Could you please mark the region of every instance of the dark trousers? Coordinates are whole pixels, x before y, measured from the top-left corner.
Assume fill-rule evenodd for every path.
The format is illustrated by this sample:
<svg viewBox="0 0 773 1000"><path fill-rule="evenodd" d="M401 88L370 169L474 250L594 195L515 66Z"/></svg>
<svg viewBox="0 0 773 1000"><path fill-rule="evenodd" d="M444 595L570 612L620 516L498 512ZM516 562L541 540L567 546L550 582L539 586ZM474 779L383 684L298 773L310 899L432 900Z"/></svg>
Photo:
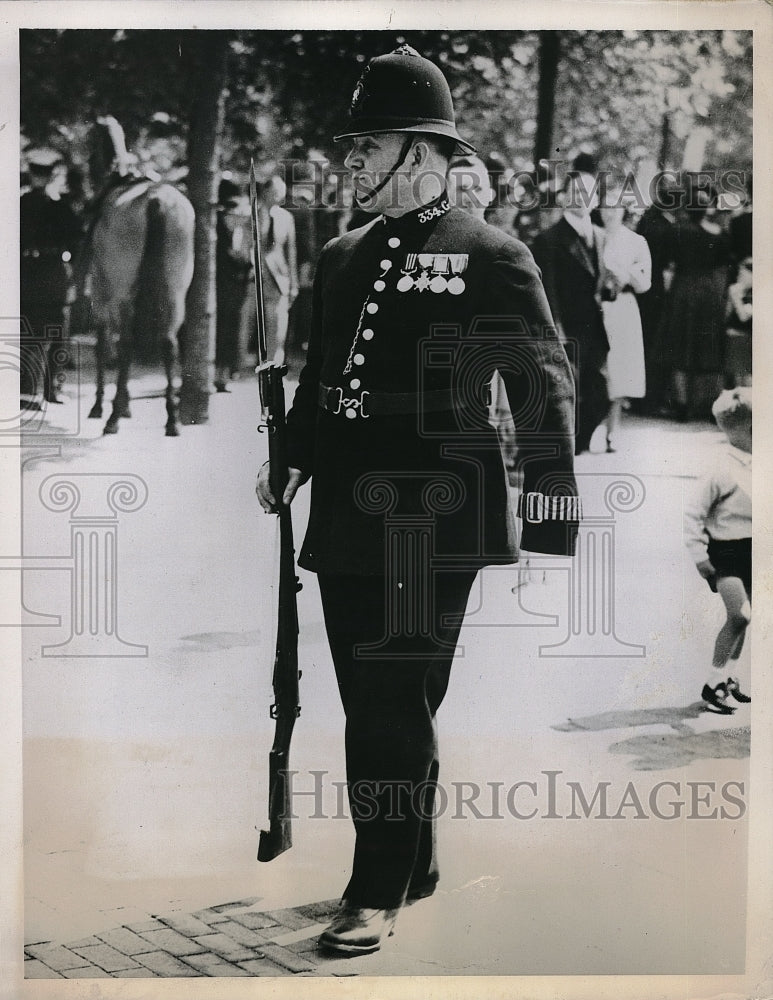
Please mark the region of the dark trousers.
<svg viewBox="0 0 773 1000"><path fill-rule="evenodd" d="M410 885L417 888L437 881L434 822L434 791L438 777L438 756L435 714L447 690L451 665L467 601L476 573L467 570L419 576L410 581L387 580L383 577L319 575L319 583L327 632L346 719L345 745L350 809L356 834L352 876L342 896L355 905L377 908L398 907Z"/></svg>
<svg viewBox="0 0 773 1000"><path fill-rule="evenodd" d="M594 431L608 414L610 403L608 394L605 370L607 351L594 347L584 350L580 349L579 372L575 371L578 401L578 417L575 444L576 453L588 450Z"/></svg>
<svg viewBox="0 0 773 1000"><path fill-rule="evenodd" d="M68 359L66 343L63 338L64 324L64 301L46 299L42 294L32 303L27 296L21 302L22 314L29 325L21 327L20 340L20 390L22 394L38 397L50 401L56 398L60 379Z"/></svg>

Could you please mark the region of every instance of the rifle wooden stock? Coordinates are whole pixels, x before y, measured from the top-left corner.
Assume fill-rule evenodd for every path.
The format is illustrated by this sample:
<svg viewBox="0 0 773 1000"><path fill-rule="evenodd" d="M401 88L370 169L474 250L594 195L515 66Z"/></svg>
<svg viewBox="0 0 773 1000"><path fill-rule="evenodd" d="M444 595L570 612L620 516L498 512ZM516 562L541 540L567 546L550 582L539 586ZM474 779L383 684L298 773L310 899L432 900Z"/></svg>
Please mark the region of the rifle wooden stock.
<svg viewBox="0 0 773 1000"><path fill-rule="evenodd" d="M280 502L287 483L287 457L283 376L285 368L273 364L259 374L266 379L267 427L269 434L269 473L273 492L276 499L280 529L278 616L277 638L272 682L274 701L269 713L276 723L273 743L269 756L269 831L261 830L258 861L269 861L291 847L291 791L288 773L290 745L295 721L300 713L299 694L297 593L299 586L295 570L293 532L290 507Z"/></svg>
<svg viewBox="0 0 773 1000"><path fill-rule="evenodd" d="M274 739L269 756L269 830L261 830L257 857L259 861L270 861L291 847L291 789L288 771L290 745L295 721L300 713L299 694L297 593L300 588L295 570L293 531L290 507L281 502L288 479L288 461L283 378L287 368L273 363L266 358L266 341L262 291L259 228L254 167L251 163L250 176L250 195L253 236L258 336L258 379L263 422L258 429L268 431L269 478L279 520L280 538L278 624L272 683L274 698L269 714L275 721Z"/></svg>

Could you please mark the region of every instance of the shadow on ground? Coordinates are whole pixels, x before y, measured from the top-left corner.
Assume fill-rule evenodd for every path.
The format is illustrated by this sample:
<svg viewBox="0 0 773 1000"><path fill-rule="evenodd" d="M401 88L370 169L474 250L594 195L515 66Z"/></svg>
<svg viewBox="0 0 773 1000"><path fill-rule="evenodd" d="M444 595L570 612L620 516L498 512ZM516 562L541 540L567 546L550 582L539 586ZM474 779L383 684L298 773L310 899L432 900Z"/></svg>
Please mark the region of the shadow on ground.
<svg viewBox="0 0 773 1000"><path fill-rule="evenodd" d="M250 647L259 646L261 642L261 634L260 630L239 632L209 632L186 635L180 637L187 645L178 647L179 650L187 652L221 650L239 647Z"/></svg>
<svg viewBox="0 0 773 1000"><path fill-rule="evenodd" d="M610 753L635 756L630 765L636 770L655 770L680 767L700 759L742 759L750 756L750 726L697 733L685 721L699 718L706 710L703 701L681 707L668 707L647 709L610 711L582 718L571 718L564 723L553 726L554 730L562 732L594 732L612 729L633 728L652 725L666 725L673 731L642 734L611 744L609 748Z"/></svg>
<svg viewBox="0 0 773 1000"><path fill-rule="evenodd" d="M637 755L630 764L635 770L646 771L680 767L700 759L742 759L750 756L750 726L696 733L642 734L609 746L610 753L625 755Z"/></svg>

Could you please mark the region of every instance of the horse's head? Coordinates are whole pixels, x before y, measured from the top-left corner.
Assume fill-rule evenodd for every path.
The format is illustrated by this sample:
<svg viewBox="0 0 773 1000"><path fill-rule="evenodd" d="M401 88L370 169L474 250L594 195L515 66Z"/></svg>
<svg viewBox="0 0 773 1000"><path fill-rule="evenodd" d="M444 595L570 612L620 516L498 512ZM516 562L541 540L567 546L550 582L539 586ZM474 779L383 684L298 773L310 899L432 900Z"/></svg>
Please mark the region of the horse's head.
<svg viewBox="0 0 773 1000"><path fill-rule="evenodd" d="M89 171L93 187L99 188L111 172L115 171L122 175L127 172L129 160L123 128L114 116L99 116L94 127L91 138L91 148L89 156Z"/></svg>

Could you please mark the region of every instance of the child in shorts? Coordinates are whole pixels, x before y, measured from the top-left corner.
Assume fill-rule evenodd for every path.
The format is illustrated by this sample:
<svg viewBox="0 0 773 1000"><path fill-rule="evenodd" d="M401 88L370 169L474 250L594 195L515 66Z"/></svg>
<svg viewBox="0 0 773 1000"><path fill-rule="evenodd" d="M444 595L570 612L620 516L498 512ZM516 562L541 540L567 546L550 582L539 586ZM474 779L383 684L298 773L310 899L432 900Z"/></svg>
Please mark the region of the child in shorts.
<svg viewBox="0 0 773 1000"><path fill-rule="evenodd" d="M712 414L728 440L719 453L715 470L703 479L685 509L684 520L685 542L700 574L723 599L727 616L716 638L711 673L701 692L707 710L722 714L732 714L736 708L728 704L729 697L740 703L750 702L750 697L742 692L737 678L725 676L728 660L738 660L751 616L751 539L752 532L751 487L752 416L751 387L739 387L723 391L712 406ZM717 679L717 671L722 671L722 679Z"/></svg>

